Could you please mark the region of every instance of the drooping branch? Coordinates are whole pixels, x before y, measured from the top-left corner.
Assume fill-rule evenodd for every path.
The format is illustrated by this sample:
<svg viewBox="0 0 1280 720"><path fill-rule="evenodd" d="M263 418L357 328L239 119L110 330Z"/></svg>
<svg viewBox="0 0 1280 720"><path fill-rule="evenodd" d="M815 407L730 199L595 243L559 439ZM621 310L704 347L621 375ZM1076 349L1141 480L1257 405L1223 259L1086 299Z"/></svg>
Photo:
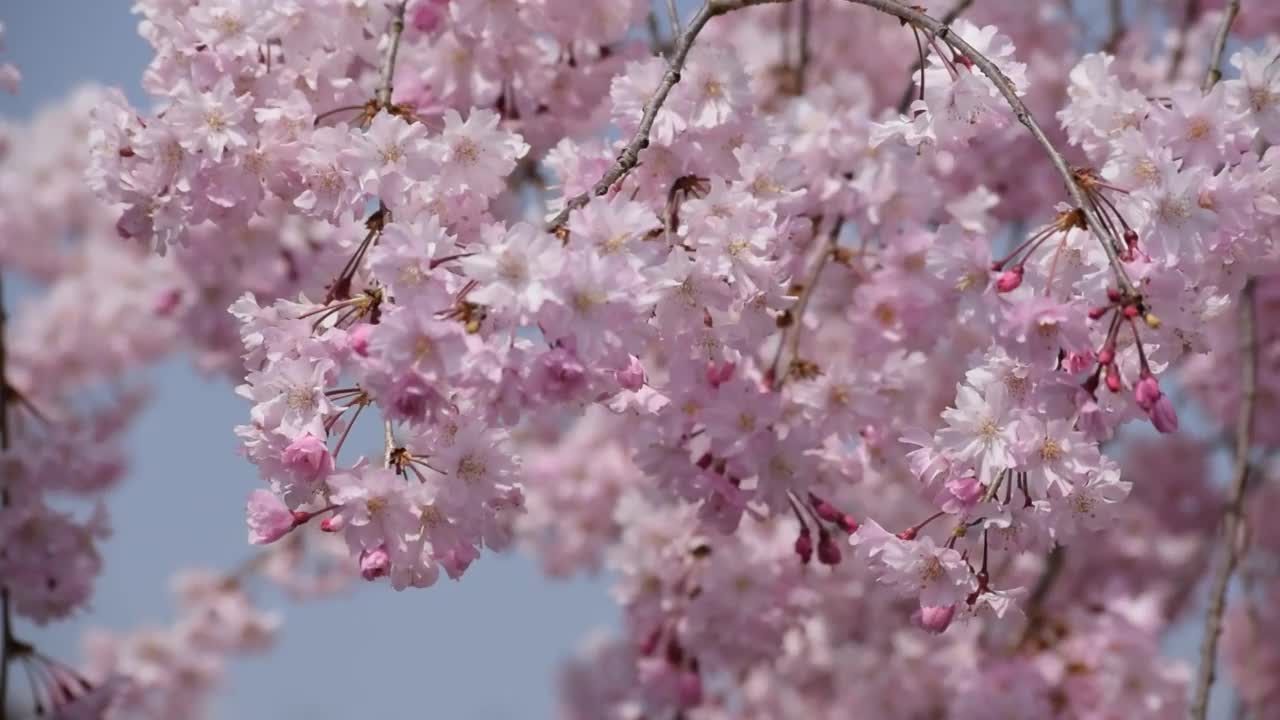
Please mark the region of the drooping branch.
<svg viewBox="0 0 1280 720"><path fill-rule="evenodd" d="M1209 67L1202 85L1203 92L1207 94L1221 77L1221 65L1225 47L1232 25L1240 9L1240 0L1229 0L1224 8L1223 17L1215 37L1212 47Z"/></svg>
<svg viewBox="0 0 1280 720"><path fill-rule="evenodd" d="M375 98L379 109L387 110L391 108L391 101L393 86L393 77L400 43L404 28L404 18L407 4L407 0L403 0L396 5L388 33L389 37L389 46L384 58L381 74L380 85L376 91Z"/></svg>
<svg viewBox="0 0 1280 720"><path fill-rule="evenodd" d="M1250 467L1249 458L1257 395L1257 340L1255 315L1254 282L1250 279L1240 297L1239 320L1241 368L1239 409L1235 432L1235 445L1233 474L1223 521L1224 559L1213 580L1200 649L1199 664L1190 716L1194 720L1205 720L1216 669L1217 646L1221 631L1227 591L1242 550L1239 536L1244 517L1244 502Z"/></svg>
<svg viewBox="0 0 1280 720"><path fill-rule="evenodd" d="M8 666L10 659L10 650L15 644L12 629L12 622L8 587L0 587L0 718L7 717L8 683ZM7 378L6 349L6 326L7 320L3 300L3 282L0 274L0 453L6 452L10 446L10 439L8 417L8 401L11 396ZM9 500L7 487L0 486L0 512L7 506Z"/></svg>
<svg viewBox="0 0 1280 720"><path fill-rule="evenodd" d="M1171 53L1170 64L1168 68L1166 79L1171 81L1176 77L1185 56L1188 36L1191 26L1199 12L1200 6L1200 0L1186 0L1185 11L1179 29L1175 45Z"/></svg>
<svg viewBox="0 0 1280 720"><path fill-rule="evenodd" d="M1052 143L1020 97L1012 83L997 65L961 38L951 33L947 24L897 0L845 0L851 3L872 8L895 17L918 28L929 32L967 57L992 83L1008 104L1021 124L1025 126L1042 148L1065 183L1073 204L1081 210L1090 229L1102 244L1121 290L1133 299L1141 295L1127 276L1112 240L1105 235L1105 225L1086 198L1066 160Z"/></svg>
<svg viewBox="0 0 1280 720"><path fill-rule="evenodd" d="M796 94L803 94L806 86L806 76L811 56L811 28L812 16L811 0L799 0L798 63L795 72Z"/></svg>
<svg viewBox="0 0 1280 720"><path fill-rule="evenodd" d="M967 57L993 84L1017 117L1042 148L1063 180L1073 203L1081 210L1091 231L1099 240L1107 256L1120 290L1131 299L1139 298L1140 294L1127 275L1114 244L1105 234L1106 225L1088 201L1071 168L1018 95L1017 90L996 64L960 37L951 34L948 24L897 0L844 0L853 4L865 6L895 17L931 34ZM592 196L604 196L612 185L637 166L639 154L649 143L649 134L658 112L675 84L679 82L681 69L698 34L713 17L750 6L782 3L790 0L706 0L678 40L664 77L644 108L638 128L613 165L589 191L568 199L564 208L551 219L546 226L549 232L561 231L572 211L585 206Z"/></svg>
<svg viewBox="0 0 1280 720"><path fill-rule="evenodd" d="M707 0L698 12L690 21L678 38L669 60L667 69L655 92L645 104L640 122L635 132L614 163L590 190L568 199L564 208L547 223L546 229L550 232L560 231L567 222L572 211L585 206L591 198L605 195L611 186L637 166L640 152L648 146L650 131L658 113L675 84L679 82L684 64L697 36L712 18L746 6L784 2L788 0Z"/></svg>
<svg viewBox="0 0 1280 720"><path fill-rule="evenodd" d="M973 4L974 0L961 0L939 20L945 25L949 25ZM906 113L910 106L915 93L915 85L914 80L908 83L897 105L897 112L901 114ZM922 57L913 66L910 73L912 78L924 68L924 58Z"/></svg>
<svg viewBox="0 0 1280 720"><path fill-rule="evenodd" d="M774 390L780 389L790 374L790 364L797 359L800 336L803 329L803 322L806 310L824 268L836 252L840 234L844 224L844 218L837 218L831 230L819 235L816 221L814 227L818 247L816 255L802 281L796 303L790 315L790 325L785 328L781 337L768 373ZM787 365L782 364L785 355Z"/></svg>

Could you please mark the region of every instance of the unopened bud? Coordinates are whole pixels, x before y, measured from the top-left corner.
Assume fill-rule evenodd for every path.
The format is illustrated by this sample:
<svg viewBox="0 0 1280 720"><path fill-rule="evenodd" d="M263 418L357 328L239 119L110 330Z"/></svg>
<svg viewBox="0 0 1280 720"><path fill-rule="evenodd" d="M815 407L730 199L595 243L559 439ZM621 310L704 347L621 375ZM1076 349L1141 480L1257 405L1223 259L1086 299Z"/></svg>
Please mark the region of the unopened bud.
<svg viewBox="0 0 1280 720"><path fill-rule="evenodd" d="M808 564L811 560L814 549L810 532L808 528L802 528L794 544L794 550L804 564Z"/></svg>
<svg viewBox="0 0 1280 720"><path fill-rule="evenodd" d="M945 631L949 626L955 614L955 604L939 607L922 607L913 614L912 618L916 625L930 633L939 634Z"/></svg>
<svg viewBox="0 0 1280 720"><path fill-rule="evenodd" d="M1121 388L1121 382L1119 372L1116 365L1113 363L1107 366L1105 380L1107 388L1112 392L1119 392Z"/></svg>
<svg viewBox="0 0 1280 720"><path fill-rule="evenodd" d="M833 566L839 564L841 560L841 552L838 546L827 531L824 530L820 533L817 553L819 561L824 564Z"/></svg>
<svg viewBox="0 0 1280 720"><path fill-rule="evenodd" d="M1018 288L1021 284L1024 270L1022 265L1019 264L1003 272L996 281L996 286L997 292L1002 293L1010 292Z"/></svg>
<svg viewBox="0 0 1280 720"><path fill-rule="evenodd" d="M1091 308L1088 312L1088 317L1092 320L1097 320L1106 315L1110 308L1109 306L1102 306L1100 307Z"/></svg>

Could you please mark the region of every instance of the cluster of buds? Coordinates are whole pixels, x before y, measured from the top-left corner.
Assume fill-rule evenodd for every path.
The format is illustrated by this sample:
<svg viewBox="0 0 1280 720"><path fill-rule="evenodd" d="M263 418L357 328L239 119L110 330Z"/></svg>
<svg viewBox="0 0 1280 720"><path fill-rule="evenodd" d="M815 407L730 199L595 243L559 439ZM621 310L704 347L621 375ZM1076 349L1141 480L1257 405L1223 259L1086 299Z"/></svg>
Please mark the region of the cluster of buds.
<svg viewBox="0 0 1280 720"><path fill-rule="evenodd" d="M1117 338L1122 327L1127 325L1132 332L1140 363L1139 379L1134 388L1135 399L1138 405L1147 415L1156 429L1164 434L1178 430L1178 419L1171 400L1161 390L1158 382L1150 368L1139 333L1138 318L1152 330L1161 326L1158 317L1144 306L1142 300L1113 289L1108 291L1109 304L1089 310L1089 319L1098 320L1110 315L1110 324L1102 346L1098 353L1096 369L1083 383L1083 388L1095 397L1098 386L1103 383L1113 393L1120 392L1123 386L1116 358Z"/></svg>
<svg viewBox="0 0 1280 720"><path fill-rule="evenodd" d="M1054 271L1057 265L1057 260L1066 244L1067 233L1073 228L1086 228L1084 213L1077 208L1059 213L1052 222L1035 232L1003 258L992 263L991 270L1000 274L997 278L995 286L998 293L1008 293L1020 287L1025 271L1025 264L1044 243L1054 236L1060 236L1048 279L1046 285L1046 295L1052 286Z"/></svg>
<svg viewBox="0 0 1280 720"><path fill-rule="evenodd" d="M848 535L856 532L859 526L853 516L844 512L829 502L809 492L807 503L798 500L793 496L789 496L791 507L800 525L800 529L793 548L803 564L808 564L811 560L815 550L811 531L806 516L818 529L817 557L820 563L831 566L838 565L842 558L840 549L833 536L830 526Z"/></svg>

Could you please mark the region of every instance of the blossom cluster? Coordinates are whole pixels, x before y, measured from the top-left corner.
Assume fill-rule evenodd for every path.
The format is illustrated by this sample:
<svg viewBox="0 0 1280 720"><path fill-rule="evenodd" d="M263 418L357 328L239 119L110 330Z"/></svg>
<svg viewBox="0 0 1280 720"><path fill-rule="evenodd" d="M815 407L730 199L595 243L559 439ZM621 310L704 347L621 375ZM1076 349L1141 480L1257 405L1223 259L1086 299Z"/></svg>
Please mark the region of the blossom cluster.
<svg viewBox="0 0 1280 720"><path fill-rule="evenodd" d="M527 549L552 576L611 570L624 626L565 669L567 717L836 717L876 699L867 717L1174 717L1184 712L1189 673L1173 661L1152 661L1161 635L1187 610L1209 561L1223 499L1209 472L1216 438L1188 431L1191 401L1229 434L1243 403L1257 403L1254 445L1276 444L1276 246L1280 217L1280 18L1257 9L1222 78L1199 82L1224 13L1206 7L1161 39L1171 3L1150 3L1098 44L1066 10L1035 2L973 7L939 31L936 4L710 1L698 17L639 34L648 6L636 0L313 0L140 1L141 32L156 52L143 83L158 105L144 113L109 91L82 96L64 124L39 121L31 132L90 138L67 157L27 148L75 146L64 136L9 143L0 182L0 257L9 269L51 284L3 348L18 418L5 459L0 576L18 614L40 621L63 617L88 599L105 517L68 517L43 498L53 491L95 496L124 472L117 440L137 402L127 371L182 347L204 368L232 377L250 409L235 435L263 481L246 502L248 539L291 568L300 537L322 534L340 548L339 569L309 582L338 585L348 574L403 590L460 578L484 550ZM235 573L188 577L178 594L189 614L173 628L95 643L90 665L117 711L172 718L202 703L225 657L258 647L276 623L251 605ZM1249 640L1278 621L1256 603L1277 591L1275 567L1247 558L1256 584L1228 615L1227 650L1247 701L1258 708L1277 695L1264 670L1277 660ZM1240 299L1255 303L1258 389L1241 384ZM73 246L17 241L35 233L87 237ZM83 387L109 386L112 400L85 408ZM1258 556L1274 546L1258 516ZM31 198L22 177L46 177ZM1259 489L1258 514L1277 499Z"/></svg>

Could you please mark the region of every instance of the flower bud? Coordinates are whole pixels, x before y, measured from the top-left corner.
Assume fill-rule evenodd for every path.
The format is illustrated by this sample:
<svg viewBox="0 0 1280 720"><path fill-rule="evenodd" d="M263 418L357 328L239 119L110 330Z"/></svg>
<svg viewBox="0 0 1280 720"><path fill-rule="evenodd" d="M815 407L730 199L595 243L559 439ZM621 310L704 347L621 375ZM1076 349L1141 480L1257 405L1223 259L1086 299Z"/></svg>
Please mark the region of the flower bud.
<svg viewBox="0 0 1280 720"><path fill-rule="evenodd" d="M645 371L638 358L633 355L629 357L629 363L627 367L623 369L615 371L615 379L622 388L633 392L638 391L643 387L647 380Z"/></svg>
<svg viewBox="0 0 1280 720"><path fill-rule="evenodd" d="M1021 284L1023 278L1024 270L1023 266L1019 264L1003 272L996 281L996 288L998 293L1008 293L1018 288Z"/></svg>
<svg viewBox="0 0 1280 720"><path fill-rule="evenodd" d="M1177 431L1179 426L1177 414L1173 404L1167 395L1162 394L1149 412L1149 416L1155 428L1162 433L1171 433Z"/></svg>
<svg viewBox="0 0 1280 720"><path fill-rule="evenodd" d="M833 566L839 564L841 560L841 552L838 546L832 538L829 532L824 530L820 533L818 547L818 558L821 563Z"/></svg>
<svg viewBox="0 0 1280 720"><path fill-rule="evenodd" d="M1119 392L1121 388L1121 381L1117 366L1113 363L1106 365L1106 371L1105 382L1108 389L1112 392Z"/></svg>
<svg viewBox="0 0 1280 720"><path fill-rule="evenodd" d="M804 526L800 531L798 536L794 544L794 550L804 564L809 564L814 550L810 532L808 528Z"/></svg>
<svg viewBox="0 0 1280 720"><path fill-rule="evenodd" d="M1157 380L1150 374L1145 372L1134 388L1135 399L1140 408L1149 413L1162 394Z"/></svg>
<svg viewBox="0 0 1280 720"><path fill-rule="evenodd" d="M913 614L912 619L917 626L931 633L940 634L948 628L955 614L955 604L939 607L927 607L923 606Z"/></svg>

